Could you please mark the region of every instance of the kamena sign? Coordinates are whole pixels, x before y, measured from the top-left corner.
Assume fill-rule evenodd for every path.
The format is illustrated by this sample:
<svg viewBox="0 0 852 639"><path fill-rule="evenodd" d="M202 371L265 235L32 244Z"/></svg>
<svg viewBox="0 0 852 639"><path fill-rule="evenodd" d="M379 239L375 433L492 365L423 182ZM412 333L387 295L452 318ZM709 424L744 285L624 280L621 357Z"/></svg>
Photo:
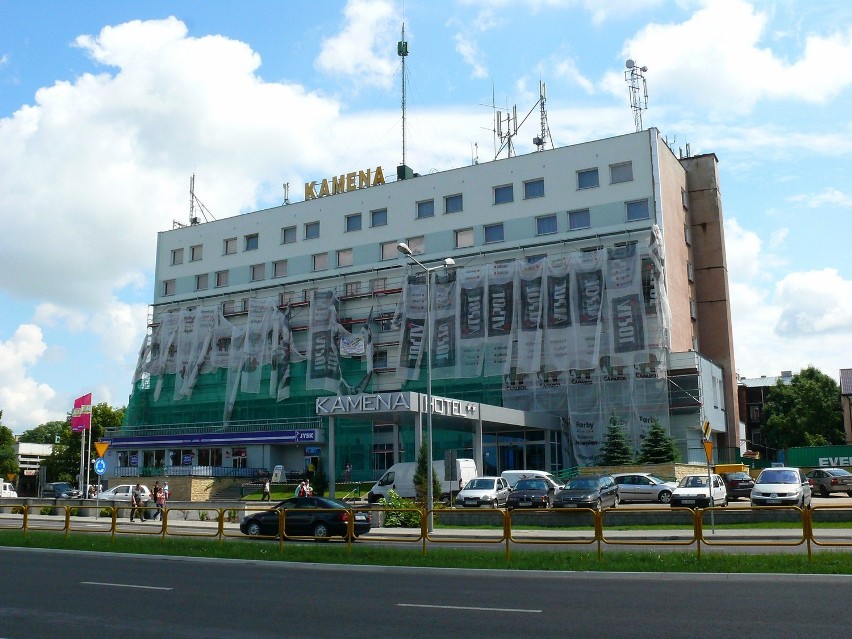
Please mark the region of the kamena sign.
<svg viewBox="0 0 852 639"><path fill-rule="evenodd" d="M384 172L381 166L377 166L374 170L368 169L348 173L322 180L318 188L316 180L305 184L305 201L378 185L385 184Z"/></svg>
<svg viewBox="0 0 852 639"><path fill-rule="evenodd" d="M397 392L340 396L317 397L316 402L316 414L329 416L387 412L427 412L427 395L401 391ZM479 407L477 403L434 396L432 396L432 414L470 419L479 419Z"/></svg>

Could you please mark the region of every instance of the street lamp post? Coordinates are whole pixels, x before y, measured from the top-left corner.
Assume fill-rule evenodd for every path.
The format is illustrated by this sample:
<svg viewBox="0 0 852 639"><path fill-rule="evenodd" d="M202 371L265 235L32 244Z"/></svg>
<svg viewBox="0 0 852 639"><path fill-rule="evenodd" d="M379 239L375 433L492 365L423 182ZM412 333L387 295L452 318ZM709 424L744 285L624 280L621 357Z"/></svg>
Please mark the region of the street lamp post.
<svg viewBox="0 0 852 639"><path fill-rule="evenodd" d="M424 322L425 326L427 350L427 453L428 460L427 471L427 493L426 497L427 519L427 529L430 533L433 529L433 512L434 505L433 482L433 462L432 395L432 333L431 320L432 302L431 287L432 273L440 269L452 267L456 265L452 258L445 258L442 264L434 267L427 267L414 257L413 252L407 244L400 242L397 246L398 251L409 258L424 270L426 277L426 309Z"/></svg>

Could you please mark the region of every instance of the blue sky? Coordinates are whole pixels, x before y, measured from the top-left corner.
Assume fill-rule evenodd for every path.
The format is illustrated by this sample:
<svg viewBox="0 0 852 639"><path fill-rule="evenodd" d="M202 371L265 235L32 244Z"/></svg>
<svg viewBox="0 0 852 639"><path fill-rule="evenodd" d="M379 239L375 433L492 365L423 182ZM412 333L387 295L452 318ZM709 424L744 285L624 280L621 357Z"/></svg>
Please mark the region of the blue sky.
<svg viewBox="0 0 852 639"><path fill-rule="evenodd" d="M196 173L196 194L218 219L282 202L284 181L298 202L302 182L364 166L393 166L401 160L400 72L396 46L403 21L409 42L406 159L419 173L494 159L492 103L503 110L516 104L521 118L535 106L540 79L547 84L548 124L558 147L633 131L623 67L628 56L648 68L649 109L643 114L644 125L657 127L676 150L717 154L720 164L737 372L750 378L813 365L837 379L839 369L852 366L852 187L849 180L852 151L852 8L847 1L473 0L438 2L424 0L270 1L27 2L0 0L0 405L4 423L17 433L66 414L76 397L91 391L95 401L124 406L152 297L156 234L188 219L189 176ZM518 135L517 153L529 153L539 125L535 112Z"/></svg>

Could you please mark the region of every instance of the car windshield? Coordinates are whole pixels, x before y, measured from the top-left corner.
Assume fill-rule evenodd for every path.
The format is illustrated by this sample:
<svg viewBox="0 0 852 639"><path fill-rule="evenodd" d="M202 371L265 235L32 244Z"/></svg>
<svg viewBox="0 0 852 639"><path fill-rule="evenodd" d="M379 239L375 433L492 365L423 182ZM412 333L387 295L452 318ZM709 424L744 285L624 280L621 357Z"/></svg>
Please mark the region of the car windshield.
<svg viewBox="0 0 852 639"><path fill-rule="evenodd" d="M666 481L656 476L651 475L647 475L648 479L652 481L653 483L658 484L662 484L666 483Z"/></svg>
<svg viewBox="0 0 852 639"><path fill-rule="evenodd" d="M534 490L547 491L547 485L545 481L541 480L519 480L515 487L515 490Z"/></svg>
<svg viewBox="0 0 852 639"><path fill-rule="evenodd" d="M835 476L847 476L852 475L849 471L847 471L844 469L834 469L827 471L829 475Z"/></svg>
<svg viewBox="0 0 852 639"><path fill-rule="evenodd" d="M758 479L758 483L763 484L796 484L800 483L799 474L794 470L779 470L767 469L762 472Z"/></svg>
<svg viewBox="0 0 852 639"><path fill-rule="evenodd" d="M746 480L750 479L750 475L744 472L738 472L734 473L730 473L725 476L729 480Z"/></svg>
<svg viewBox="0 0 852 639"><path fill-rule="evenodd" d="M494 488L494 480L490 479L471 479L465 487L466 490L486 490Z"/></svg>
<svg viewBox="0 0 852 639"><path fill-rule="evenodd" d="M597 488L597 479L572 479L566 486L566 490L592 490Z"/></svg>
<svg viewBox="0 0 852 639"><path fill-rule="evenodd" d="M690 488L707 487L708 478L705 476L694 475L685 477L679 482L679 487Z"/></svg>

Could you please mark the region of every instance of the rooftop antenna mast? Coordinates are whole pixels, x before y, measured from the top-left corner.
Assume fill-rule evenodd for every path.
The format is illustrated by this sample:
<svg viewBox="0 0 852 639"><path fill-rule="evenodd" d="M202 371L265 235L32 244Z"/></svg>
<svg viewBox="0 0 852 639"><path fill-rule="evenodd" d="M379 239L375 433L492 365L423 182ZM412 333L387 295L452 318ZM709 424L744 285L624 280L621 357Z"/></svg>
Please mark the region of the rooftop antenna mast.
<svg viewBox="0 0 852 639"><path fill-rule="evenodd" d="M498 110L496 114L496 118L497 136L502 145L495 155L496 160L503 148L507 148L507 157L512 157L514 153L513 138L517 133L517 106L513 106L511 113L506 112L506 132L503 134L503 121L502 112Z"/></svg>
<svg viewBox="0 0 852 639"><path fill-rule="evenodd" d="M627 59L625 63L626 69L624 73L625 80L628 82L628 86L636 133L643 130L642 111L647 109L648 101L648 96L647 85L644 74L648 70L647 66L640 66L632 59Z"/></svg>
<svg viewBox="0 0 852 639"><path fill-rule="evenodd" d="M200 220L196 213L196 205L206 221L214 220L216 219L203 203L199 200L195 194L195 174L192 174L190 182L190 204L189 225L196 225L200 223ZM186 227L186 225L173 219L173 229Z"/></svg>
<svg viewBox="0 0 852 639"><path fill-rule="evenodd" d="M401 39L398 43L398 55L402 61L402 71L401 75L402 83L401 99L402 117L402 165L406 165L406 87L405 64L405 60L408 55L408 46L404 34L404 23L402 23Z"/></svg>
<svg viewBox="0 0 852 639"><path fill-rule="evenodd" d="M549 138L551 144L551 148L553 148L553 143L547 120L546 105L546 86L544 82L540 81L540 96L539 100L541 125L540 136L534 137L533 142L539 152L540 151L544 150L546 142Z"/></svg>

